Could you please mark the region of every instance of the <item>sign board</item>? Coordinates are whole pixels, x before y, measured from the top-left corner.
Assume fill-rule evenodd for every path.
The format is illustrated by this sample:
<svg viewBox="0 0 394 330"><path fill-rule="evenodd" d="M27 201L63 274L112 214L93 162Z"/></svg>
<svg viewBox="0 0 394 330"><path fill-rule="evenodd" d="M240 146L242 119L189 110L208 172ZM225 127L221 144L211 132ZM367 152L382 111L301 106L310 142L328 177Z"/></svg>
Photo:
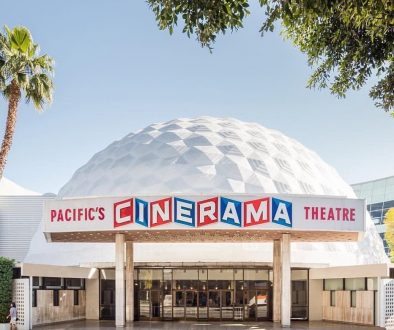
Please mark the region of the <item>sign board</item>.
<svg viewBox="0 0 394 330"><path fill-rule="evenodd" d="M213 230L284 231L288 232L297 231L365 232L365 200L333 197L328 197L305 195L277 195L228 194L207 196L197 195L158 196L106 197L54 200L45 201L44 210L44 233L81 232L89 232L156 231L185 230L189 231Z"/></svg>

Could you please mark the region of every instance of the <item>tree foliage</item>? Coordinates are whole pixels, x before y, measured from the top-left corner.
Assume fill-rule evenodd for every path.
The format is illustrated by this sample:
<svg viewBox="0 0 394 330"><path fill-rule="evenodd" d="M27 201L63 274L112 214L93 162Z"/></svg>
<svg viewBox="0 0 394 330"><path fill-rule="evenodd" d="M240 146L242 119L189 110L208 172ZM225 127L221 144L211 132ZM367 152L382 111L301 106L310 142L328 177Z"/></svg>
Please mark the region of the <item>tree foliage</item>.
<svg viewBox="0 0 394 330"><path fill-rule="evenodd" d="M390 249L390 256L391 262L394 262L394 208L391 208L386 212L385 216L384 223L386 226L385 239Z"/></svg>
<svg viewBox="0 0 394 330"><path fill-rule="evenodd" d="M260 31L262 35L266 32L273 31L276 23L281 21L283 35L308 56L308 64L315 69L306 85L311 88L329 88L332 94L343 98L348 90L359 90L371 76L377 76L377 82L370 91L370 96L375 102L376 106L394 115L394 0L388 0L284 0L260 0L260 5L266 10ZM242 22L249 13L248 0L147 0L156 17L160 29L168 29L171 34L179 20L183 21L183 32L189 36L194 35L202 46L211 49L218 34L243 28Z"/></svg>
<svg viewBox="0 0 394 330"><path fill-rule="evenodd" d="M16 27L12 30L5 26L5 33L0 33L0 90L5 98L9 100L11 95L12 83L14 82L21 92L25 93L27 103L32 101L37 110L43 110L44 105L52 102L53 84L51 77L54 63L52 58L47 55L39 55L39 46L34 43L30 31L24 27Z"/></svg>
<svg viewBox="0 0 394 330"><path fill-rule="evenodd" d="M14 261L0 256L0 323L7 323L7 316L9 312L10 304L12 300L12 283L13 271Z"/></svg>
<svg viewBox="0 0 394 330"><path fill-rule="evenodd" d="M31 100L38 111L43 110L44 105L52 102L53 88L52 76L54 63L52 58L47 55L39 55L39 46L34 43L30 31L24 27L16 27L12 29L5 27L3 33L0 32L0 92L8 102L8 111L5 131L0 150L0 179L2 178L5 165L12 143L16 122L18 105L23 96L28 104Z"/></svg>

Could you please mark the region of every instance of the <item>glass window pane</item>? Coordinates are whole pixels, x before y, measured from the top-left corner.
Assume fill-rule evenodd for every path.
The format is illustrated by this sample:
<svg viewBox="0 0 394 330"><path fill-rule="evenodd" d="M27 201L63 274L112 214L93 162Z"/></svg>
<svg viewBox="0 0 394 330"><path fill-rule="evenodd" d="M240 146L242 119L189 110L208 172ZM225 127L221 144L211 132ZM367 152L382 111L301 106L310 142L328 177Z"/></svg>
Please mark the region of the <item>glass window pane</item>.
<svg viewBox="0 0 394 330"><path fill-rule="evenodd" d="M324 282L325 282L324 286L324 290L328 290L326 291L333 290L343 290L343 279L341 278L339 279L325 279Z"/></svg>
<svg viewBox="0 0 394 330"><path fill-rule="evenodd" d="M199 290L203 290L203 291L207 290L208 284L207 285L208 275L208 270L206 269L201 269L198 271L199 281Z"/></svg>
<svg viewBox="0 0 394 330"><path fill-rule="evenodd" d="M255 288L268 288L270 284L269 279L268 270L262 269L245 269L244 272L244 286L250 289Z"/></svg>
<svg viewBox="0 0 394 330"><path fill-rule="evenodd" d="M115 280L115 269L101 269L100 272L101 279L106 280Z"/></svg>
<svg viewBox="0 0 394 330"><path fill-rule="evenodd" d="M39 279L41 278L37 277L33 277L33 282L32 280L33 287L38 288L40 285L40 281Z"/></svg>
<svg viewBox="0 0 394 330"><path fill-rule="evenodd" d="M383 203L374 203L376 204L371 204L371 211L382 210L383 207Z"/></svg>
<svg viewBox="0 0 394 330"><path fill-rule="evenodd" d="M198 280L198 270L196 269L174 269L173 272L173 276L174 282L173 284L175 289L179 290L186 289L193 290L198 288L199 281Z"/></svg>
<svg viewBox="0 0 394 330"><path fill-rule="evenodd" d="M308 270L291 270L291 279L294 280L307 280L308 278Z"/></svg>
<svg viewBox="0 0 394 330"><path fill-rule="evenodd" d="M66 288L71 289L83 288L83 279L75 278L66 278L65 280L65 284Z"/></svg>
<svg viewBox="0 0 394 330"><path fill-rule="evenodd" d="M207 292L205 291L199 291L198 295L199 303L198 315L199 319L204 319L208 318L208 310L207 303L208 305Z"/></svg>
<svg viewBox="0 0 394 330"><path fill-rule="evenodd" d="M345 280L345 290L365 290L365 278L348 278L346 279Z"/></svg>
<svg viewBox="0 0 394 330"><path fill-rule="evenodd" d="M209 289L215 289L213 290L224 289L231 289L233 285L233 269L209 269L208 272L208 283Z"/></svg>
<svg viewBox="0 0 394 330"><path fill-rule="evenodd" d="M164 280L163 284L165 292L170 291L171 291L172 285L172 269L163 269L163 276Z"/></svg>
<svg viewBox="0 0 394 330"><path fill-rule="evenodd" d="M356 301L356 295L357 297L356 292L357 291L351 291L351 307L355 307L357 306Z"/></svg>
<svg viewBox="0 0 394 330"><path fill-rule="evenodd" d="M234 272L234 279L237 280L243 281L243 269L235 269Z"/></svg>
<svg viewBox="0 0 394 330"><path fill-rule="evenodd" d="M43 286L47 288L60 288L61 286L61 278L53 277L44 277L43 280Z"/></svg>
<svg viewBox="0 0 394 330"><path fill-rule="evenodd" d="M209 318L218 319L221 317L220 298L220 291L210 291L209 294L208 304L209 306Z"/></svg>
<svg viewBox="0 0 394 330"><path fill-rule="evenodd" d="M330 306L335 306L336 302L336 294L335 296L336 292L335 291L331 291L330 294Z"/></svg>
<svg viewBox="0 0 394 330"><path fill-rule="evenodd" d="M368 278L367 281L367 290L378 290L377 285L377 278Z"/></svg>
<svg viewBox="0 0 394 330"><path fill-rule="evenodd" d="M384 208L390 208L394 207L394 200L390 200L392 201L388 201L384 202Z"/></svg>
<svg viewBox="0 0 394 330"><path fill-rule="evenodd" d="M163 270L161 269L140 269L139 272L139 277L140 289L158 289L161 287L161 283L163 280Z"/></svg>

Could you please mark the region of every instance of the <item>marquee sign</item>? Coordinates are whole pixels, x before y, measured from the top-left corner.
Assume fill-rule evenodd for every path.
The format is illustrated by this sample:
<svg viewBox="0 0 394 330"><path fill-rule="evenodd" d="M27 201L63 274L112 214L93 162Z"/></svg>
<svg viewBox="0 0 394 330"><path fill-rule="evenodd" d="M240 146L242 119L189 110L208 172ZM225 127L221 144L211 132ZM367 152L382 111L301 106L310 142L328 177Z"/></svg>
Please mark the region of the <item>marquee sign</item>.
<svg viewBox="0 0 394 330"><path fill-rule="evenodd" d="M44 210L44 233L115 231L114 232L130 231L209 230L246 230L319 231L360 232L365 231L365 200L304 195L264 195L230 194L224 195L203 196L199 195L106 197L54 200L45 201Z"/></svg>

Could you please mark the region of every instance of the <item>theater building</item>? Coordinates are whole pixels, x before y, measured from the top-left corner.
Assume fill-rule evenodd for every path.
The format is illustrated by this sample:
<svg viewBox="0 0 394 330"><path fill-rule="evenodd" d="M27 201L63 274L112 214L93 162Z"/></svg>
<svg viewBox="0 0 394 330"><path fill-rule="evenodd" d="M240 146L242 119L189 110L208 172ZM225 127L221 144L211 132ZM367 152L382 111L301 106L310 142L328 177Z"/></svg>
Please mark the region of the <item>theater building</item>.
<svg viewBox="0 0 394 330"><path fill-rule="evenodd" d="M55 198L44 202L42 222L32 239L28 254L20 265L20 277L31 296L26 319L30 325L77 319L111 319L120 327L135 320L251 321L270 320L287 326L294 320L323 320L374 325L390 324L392 313L387 300L394 285L390 277L390 266L381 241L366 209L365 200L356 198L350 186L343 181L335 170L314 153L298 142L277 131L234 119L201 117L193 119L179 119L151 125L112 144L96 154L76 172Z"/></svg>

